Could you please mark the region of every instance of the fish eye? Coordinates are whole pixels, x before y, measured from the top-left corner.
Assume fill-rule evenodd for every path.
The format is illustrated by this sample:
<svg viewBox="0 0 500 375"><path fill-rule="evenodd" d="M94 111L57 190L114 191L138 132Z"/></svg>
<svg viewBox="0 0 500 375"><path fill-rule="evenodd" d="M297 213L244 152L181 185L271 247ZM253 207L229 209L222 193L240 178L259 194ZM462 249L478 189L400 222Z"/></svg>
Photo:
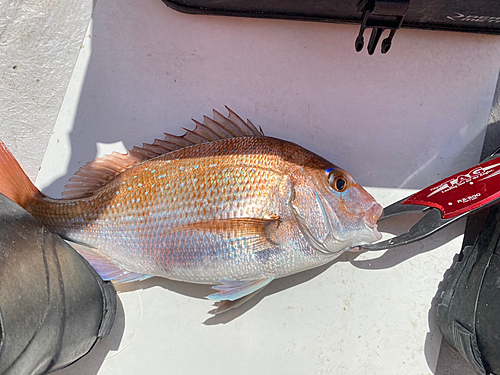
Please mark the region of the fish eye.
<svg viewBox="0 0 500 375"><path fill-rule="evenodd" d="M347 178L340 171L336 170L331 170L328 176L328 182L331 188L338 192L344 192L349 186L349 184Z"/></svg>

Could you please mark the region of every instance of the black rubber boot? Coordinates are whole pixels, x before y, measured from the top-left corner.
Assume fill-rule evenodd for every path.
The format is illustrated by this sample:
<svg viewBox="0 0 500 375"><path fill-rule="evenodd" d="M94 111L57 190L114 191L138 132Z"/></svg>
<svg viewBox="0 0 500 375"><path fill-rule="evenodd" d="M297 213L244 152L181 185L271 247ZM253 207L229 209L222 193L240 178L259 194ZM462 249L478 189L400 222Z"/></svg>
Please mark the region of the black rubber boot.
<svg viewBox="0 0 500 375"><path fill-rule="evenodd" d="M445 340L455 349L460 352L478 374L500 374L500 205L490 208L489 214L480 226L481 230L473 245L468 245L466 240L459 259L452 270L448 270L443 283L442 301L437 307L437 322Z"/></svg>
<svg viewBox="0 0 500 375"><path fill-rule="evenodd" d="M52 234L22 208L4 196L0 194L0 374L17 375L41 374L65 367L86 354L99 339L108 335L114 322L116 310L116 293L112 284L103 281L90 265L75 251L56 235Z"/></svg>

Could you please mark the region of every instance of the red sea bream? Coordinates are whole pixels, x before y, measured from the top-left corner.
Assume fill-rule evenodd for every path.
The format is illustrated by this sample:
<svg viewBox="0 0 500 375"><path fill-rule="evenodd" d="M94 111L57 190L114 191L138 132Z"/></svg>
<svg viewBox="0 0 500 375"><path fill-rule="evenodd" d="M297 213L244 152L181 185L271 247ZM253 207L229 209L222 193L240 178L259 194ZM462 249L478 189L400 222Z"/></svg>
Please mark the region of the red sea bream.
<svg viewBox="0 0 500 375"><path fill-rule="evenodd" d="M212 284L218 292L207 297L217 303L219 313L243 303L274 279L306 270L329 262L347 250L376 241L381 237L375 225L383 209L348 173L317 155L293 143L266 136L249 121L245 122L231 111L226 118L214 110L214 119L206 118L183 136L166 135L165 139L134 148L127 154L114 153L88 163L70 180L62 199L52 199L41 193L31 182L5 146L0 141L0 192L19 204L55 233L76 244L76 248L94 267L104 279L119 282L127 282L157 276L193 283Z"/></svg>

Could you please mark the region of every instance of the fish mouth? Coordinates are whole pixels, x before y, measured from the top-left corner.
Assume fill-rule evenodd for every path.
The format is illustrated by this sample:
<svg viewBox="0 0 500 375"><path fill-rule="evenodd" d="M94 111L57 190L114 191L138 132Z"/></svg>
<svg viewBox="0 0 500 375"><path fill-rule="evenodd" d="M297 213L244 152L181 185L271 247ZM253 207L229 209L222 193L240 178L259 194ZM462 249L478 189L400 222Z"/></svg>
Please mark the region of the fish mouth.
<svg viewBox="0 0 500 375"><path fill-rule="evenodd" d="M362 228L358 233L358 239L357 243L354 247L371 244L372 243L381 239L382 238L382 234L378 231L378 227L377 224L373 224L365 223L365 228Z"/></svg>
<svg viewBox="0 0 500 375"><path fill-rule="evenodd" d="M379 219L383 212L383 208L379 203L374 202L371 208L366 211L365 214L366 219L365 222L365 227L369 230L372 235L372 237L375 236L375 239L371 238L369 243L382 239L382 234L378 231L378 227L377 223ZM360 245L366 245L368 243L364 243Z"/></svg>
<svg viewBox="0 0 500 375"><path fill-rule="evenodd" d="M383 207L379 204L375 202L374 202L371 208L369 208L365 213L366 218L367 216L366 223L370 228L377 228L377 223L379 219L383 212Z"/></svg>

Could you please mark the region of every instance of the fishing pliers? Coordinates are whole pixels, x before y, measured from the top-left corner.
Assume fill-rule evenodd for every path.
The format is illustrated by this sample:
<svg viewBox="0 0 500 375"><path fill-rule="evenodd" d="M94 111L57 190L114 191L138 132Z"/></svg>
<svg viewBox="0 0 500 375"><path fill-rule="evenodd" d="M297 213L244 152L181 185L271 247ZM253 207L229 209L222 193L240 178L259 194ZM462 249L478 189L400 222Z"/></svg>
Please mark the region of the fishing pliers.
<svg viewBox="0 0 500 375"><path fill-rule="evenodd" d="M464 217L500 202L500 147L495 152L479 164L440 181L408 197L402 199L384 208L383 213L378 221L384 220L393 216L410 213L427 213L406 232L390 239L373 244L361 246L363 250L373 251L389 249L415 242L433 234L448 225Z"/></svg>

